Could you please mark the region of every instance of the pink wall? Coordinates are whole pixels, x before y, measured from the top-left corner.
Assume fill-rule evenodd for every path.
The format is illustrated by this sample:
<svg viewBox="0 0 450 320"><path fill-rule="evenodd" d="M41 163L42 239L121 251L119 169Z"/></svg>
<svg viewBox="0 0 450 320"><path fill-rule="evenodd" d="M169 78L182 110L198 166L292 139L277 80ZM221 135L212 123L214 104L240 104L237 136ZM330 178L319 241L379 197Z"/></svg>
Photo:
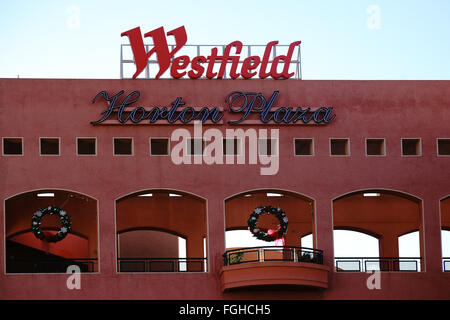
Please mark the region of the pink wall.
<svg viewBox="0 0 450 320"><path fill-rule="evenodd" d="M16 194L34 189L57 188L79 191L99 200L100 273L82 275L82 290L66 290L66 275L4 275L4 260L0 258L0 298L17 299L212 299L230 298L261 299L449 299L450 273L442 273L439 200L450 193L449 185L450 157L437 157L436 152L436 138L450 137L447 121L450 117L450 81L345 81L197 80L72 80L0 79L0 137L24 137L24 156L2 156L1 161L3 176L0 182L0 198L4 200ZM261 188L272 188L296 191L314 199L316 208L317 247L324 250L326 265L333 266L332 199L355 190L375 188L393 189L412 194L423 201L425 273L385 273L381 274L382 290L368 290L366 286L367 273L329 273L329 289L321 291L278 289L276 294L269 288L256 291L241 291L222 294L219 287L218 275L223 264L222 255L225 249L224 199L238 193ZM141 90L140 106L167 106L179 95L190 105L224 106L225 96L233 90L262 92L267 97L275 90L281 91L276 106L334 106L337 118L327 126L289 126L261 125L257 128L280 128L280 170L276 176L260 176L258 165L175 165L166 157L149 157L148 137L169 137L174 128L191 126L146 125L92 126L88 123L98 119L105 103L90 104L93 98L101 89L113 93L124 91ZM131 274L116 274L115 213L115 200L134 191L154 188L175 189L193 193L207 199L207 216L209 273ZM38 136L61 137L61 156L39 157ZM112 157L112 137L134 137L134 156ZM329 157L329 137L345 137L350 139L351 157ZM93 157L80 157L75 154L77 137L97 137L98 155ZM422 141L422 157L401 157L400 140L405 137L420 137ZM315 155L311 157L293 157L293 138L314 137ZM365 137L385 138L387 155L383 157L365 157ZM4 248L4 218L0 222L0 248ZM52 290L40 290L45 286ZM244 125L234 127L249 128Z"/></svg>

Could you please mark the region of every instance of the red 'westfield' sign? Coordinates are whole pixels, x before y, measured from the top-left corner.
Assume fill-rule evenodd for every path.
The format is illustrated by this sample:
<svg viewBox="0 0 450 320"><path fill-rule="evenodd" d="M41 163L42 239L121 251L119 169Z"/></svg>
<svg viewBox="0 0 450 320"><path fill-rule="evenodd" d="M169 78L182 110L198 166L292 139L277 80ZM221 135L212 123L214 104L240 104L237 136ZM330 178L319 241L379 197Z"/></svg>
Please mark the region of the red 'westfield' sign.
<svg viewBox="0 0 450 320"><path fill-rule="evenodd" d="M171 51L168 45L165 32L163 27L158 28L144 34L144 37L152 37L154 45L152 49L147 52L143 40L140 27L137 27L122 33L121 36L127 36L129 40L132 50L136 67L136 71L133 76L133 80L146 68L148 60L154 53L156 53L159 70L155 77L157 79L170 68L170 73L173 78L180 78L186 75L192 79L200 78L206 72L206 77L210 79L214 78L223 79L227 65L231 60L231 67L229 75L233 80L241 76L247 80L258 74L260 79L264 79L270 76L275 79L287 79L293 76L295 72L289 73L289 67L295 47L299 45L302 41L297 41L290 44L286 55L281 55L274 58L271 62L270 68L268 71L269 59L273 48L279 41L272 41L267 44L262 59L258 56L250 56L244 59L238 73L238 68L243 44L239 41L232 42L225 47L222 56L218 56L218 48L213 48L209 56L197 56L191 59L188 55L174 56L187 42L187 36L184 25L167 33L168 36L174 36L176 42L175 46ZM278 72L277 68L280 61L284 64L281 72ZM218 71L214 71L214 66L216 62L220 62L220 67ZM235 48L236 55L231 55L231 48Z"/></svg>

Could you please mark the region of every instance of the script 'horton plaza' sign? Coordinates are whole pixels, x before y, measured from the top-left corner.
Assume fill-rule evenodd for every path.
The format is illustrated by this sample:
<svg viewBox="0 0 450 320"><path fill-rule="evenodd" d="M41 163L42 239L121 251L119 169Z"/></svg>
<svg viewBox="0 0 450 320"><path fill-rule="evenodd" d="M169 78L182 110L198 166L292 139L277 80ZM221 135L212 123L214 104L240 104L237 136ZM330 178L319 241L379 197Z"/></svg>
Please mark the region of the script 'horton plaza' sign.
<svg viewBox="0 0 450 320"><path fill-rule="evenodd" d="M184 123L188 123L195 120L199 120L203 123L207 121L217 124L222 120L224 114L218 106L210 107L195 108L191 106L186 106L182 97L178 97L168 106L146 108L142 106L133 106L140 98L140 91L134 91L130 93L122 99L120 99L124 92L123 89L114 95L109 95L107 91L101 91L93 98L93 104L101 97L107 102L107 108L101 112L102 116L99 120L91 122L92 125L96 125L108 120L117 120L120 124L131 123L139 123L143 121L149 124L162 120L172 123L179 122ZM234 91L226 96L225 101L228 105L228 111L232 114L237 114L241 118L228 121L228 125L238 124L247 119L252 112L259 114L259 120L263 123L291 124L300 123L306 124L310 122L318 124L327 124L334 120L333 107L321 107L315 110L311 110L311 108L291 107L279 107L272 110L272 107L279 93L275 90L267 100L261 93ZM118 119L110 119L116 117Z"/></svg>

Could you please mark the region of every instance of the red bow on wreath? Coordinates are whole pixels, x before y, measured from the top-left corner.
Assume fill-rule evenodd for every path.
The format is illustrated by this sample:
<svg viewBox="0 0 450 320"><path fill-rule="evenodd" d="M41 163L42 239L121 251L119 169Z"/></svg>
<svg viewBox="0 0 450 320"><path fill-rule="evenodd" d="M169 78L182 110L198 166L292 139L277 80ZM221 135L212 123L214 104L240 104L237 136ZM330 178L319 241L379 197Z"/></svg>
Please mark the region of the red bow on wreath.
<svg viewBox="0 0 450 320"><path fill-rule="evenodd" d="M277 231L278 230L273 229L269 229L267 232L267 234L273 238L275 246L284 246L285 244L284 236L280 235Z"/></svg>

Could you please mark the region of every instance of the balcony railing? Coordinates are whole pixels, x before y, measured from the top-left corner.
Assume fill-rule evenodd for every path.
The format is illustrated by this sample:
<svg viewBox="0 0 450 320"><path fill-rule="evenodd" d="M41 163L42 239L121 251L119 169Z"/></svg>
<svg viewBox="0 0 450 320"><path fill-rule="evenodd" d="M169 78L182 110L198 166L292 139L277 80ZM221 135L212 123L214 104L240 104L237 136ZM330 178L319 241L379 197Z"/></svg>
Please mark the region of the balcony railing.
<svg viewBox="0 0 450 320"><path fill-rule="evenodd" d="M94 272L98 271L98 262L96 258L94 259L41 259L37 260L31 259L8 259L6 266L6 272L9 273L66 273L68 267L72 265L76 265L79 267L81 272Z"/></svg>
<svg viewBox="0 0 450 320"><path fill-rule="evenodd" d="M450 257L445 257L443 258L442 259L443 267L443 271L446 272L450 272Z"/></svg>
<svg viewBox="0 0 450 320"><path fill-rule="evenodd" d="M420 268L422 257L351 257L335 257L335 267L337 272L358 272L381 271L390 271L413 272L420 272Z"/></svg>
<svg viewBox="0 0 450 320"><path fill-rule="evenodd" d="M305 262L319 264L323 264L323 251L321 250L309 248L285 246L284 247L272 246L267 246L265 247L261 247L243 248L228 250L223 254L224 264L225 266L244 263L255 262L278 261Z"/></svg>
<svg viewBox="0 0 450 320"><path fill-rule="evenodd" d="M207 258L118 258L118 271L121 272L205 272L207 269Z"/></svg>

